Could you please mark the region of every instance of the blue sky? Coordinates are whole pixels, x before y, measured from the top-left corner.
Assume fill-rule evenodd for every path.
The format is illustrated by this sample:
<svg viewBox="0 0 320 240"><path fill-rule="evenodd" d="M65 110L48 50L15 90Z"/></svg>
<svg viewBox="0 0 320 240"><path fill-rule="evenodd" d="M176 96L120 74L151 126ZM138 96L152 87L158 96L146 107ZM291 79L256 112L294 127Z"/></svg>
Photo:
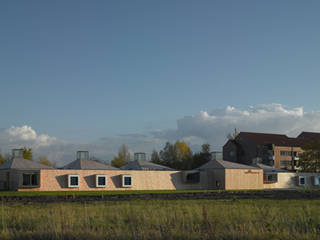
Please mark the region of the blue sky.
<svg viewBox="0 0 320 240"><path fill-rule="evenodd" d="M206 111L234 106L240 109L266 104L279 103L290 109L300 107L309 112L318 110L320 82L319 77L320 30L320 1L312 1L154 1L5 1L0 1L0 81L1 85L0 104L1 109L0 128L7 129L11 126L30 126L38 132L69 141L92 141L108 136L177 128L177 120L198 114L201 110Z"/></svg>

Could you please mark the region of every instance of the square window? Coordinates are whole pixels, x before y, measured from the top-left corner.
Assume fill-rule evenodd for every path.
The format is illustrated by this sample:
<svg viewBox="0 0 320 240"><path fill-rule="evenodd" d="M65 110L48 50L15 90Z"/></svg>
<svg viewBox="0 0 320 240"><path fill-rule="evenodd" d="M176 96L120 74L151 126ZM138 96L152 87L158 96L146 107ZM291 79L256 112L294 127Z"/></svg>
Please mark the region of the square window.
<svg viewBox="0 0 320 240"><path fill-rule="evenodd" d="M68 187L79 187L80 183L79 185L79 175L68 175Z"/></svg>
<svg viewBox="0 0 320 240"><path fill-rule="evenodd" d="M107 183L107 180L106 175L96 175L96 187L106 187Z"/></svg>
<svg viewBox="0 0 320 240"><path fill-rule="evenodd" d="M38 187L39 185L39 173L23 173L22 176L22 186L27 187Z"/></svg>
<svg viewBox="0 0 320 240"><path fill-rule="evenodd" d="M132 176L130 175L122 175L122 187L132 187Z"/></svg>

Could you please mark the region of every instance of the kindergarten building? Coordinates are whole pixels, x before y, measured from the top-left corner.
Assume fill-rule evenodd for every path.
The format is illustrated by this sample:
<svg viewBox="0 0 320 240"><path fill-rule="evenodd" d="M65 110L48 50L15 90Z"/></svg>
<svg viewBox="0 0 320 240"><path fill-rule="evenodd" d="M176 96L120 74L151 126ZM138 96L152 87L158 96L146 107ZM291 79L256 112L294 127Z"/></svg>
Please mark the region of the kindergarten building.
<svg viewBox="0 0 320 240"><path fill-rule="evenodd" d="M185 171L179 171L163 166L146 161L145 156L141 153L136 154L135 160L131 162L119 169L94 160L89 160L89 153L86 151L78 151L76 160L68 164L61 168L53 168L34 161L23 159L23 149L14 149L12 152L12 159L0 166L0 190L25 191L95 191L99 190L103 191L118 190L199 190L224 189L222 190L285 188L320 188L320 173L303 173L294 171L291 169L282 169L266 164L254 156L254 162L249 165L241 163L235 161L231 161L235 155L226 151L235 151L237 155L242 153L237 148L239 144L234 142L228 142L225 146L224 151L224 155L229 155L231 159L227 157L228 161L223 160L217 157L219 153L214 153L211 160L197 169ZM266 142L266 147L270 146L270 142Z"/></svg>

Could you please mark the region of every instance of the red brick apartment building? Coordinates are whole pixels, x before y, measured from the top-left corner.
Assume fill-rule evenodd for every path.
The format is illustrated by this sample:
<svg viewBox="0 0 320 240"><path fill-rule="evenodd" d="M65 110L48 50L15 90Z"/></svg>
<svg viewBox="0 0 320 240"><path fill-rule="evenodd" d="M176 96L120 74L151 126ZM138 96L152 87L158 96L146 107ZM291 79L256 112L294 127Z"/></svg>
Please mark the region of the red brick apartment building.
<svg viewBox="0 0 320 240"><path fill-rule="evenodd" d="M289 170L298 170L299 154L303 152L302 147L311 141L320 140L320 133L308 132L302 132L297 138L292 138L282 134L257 133L255 132L241 132L235 139L229 140L227 142L223 147L223 160L250 165L258 164L260 163L271 166L275 168L281 168Z"/></svg>

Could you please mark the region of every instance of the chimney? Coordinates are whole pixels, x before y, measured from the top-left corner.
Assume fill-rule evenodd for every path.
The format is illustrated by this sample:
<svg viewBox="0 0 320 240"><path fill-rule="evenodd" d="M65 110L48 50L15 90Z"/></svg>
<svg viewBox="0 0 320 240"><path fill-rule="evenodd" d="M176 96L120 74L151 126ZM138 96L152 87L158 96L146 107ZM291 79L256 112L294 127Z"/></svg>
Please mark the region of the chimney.
<svg viewBox="0 0 320 240"><path fill-rule="evenodd" d="M134 160L137 161L146 161L146 154L143 152L136 152L138 153L134 153Z"/></svg>
<svg viewBox="0 0 320 240"><path fill-rule="evenodd" d="M24 149L12 149L12 158L24 158Z"/></svg>
<svg viewBox="0 0 320 240"><path fill-rule="evenodd" d="M87 151L77 151L77 160L89 160L89 152Z"/></svg>

